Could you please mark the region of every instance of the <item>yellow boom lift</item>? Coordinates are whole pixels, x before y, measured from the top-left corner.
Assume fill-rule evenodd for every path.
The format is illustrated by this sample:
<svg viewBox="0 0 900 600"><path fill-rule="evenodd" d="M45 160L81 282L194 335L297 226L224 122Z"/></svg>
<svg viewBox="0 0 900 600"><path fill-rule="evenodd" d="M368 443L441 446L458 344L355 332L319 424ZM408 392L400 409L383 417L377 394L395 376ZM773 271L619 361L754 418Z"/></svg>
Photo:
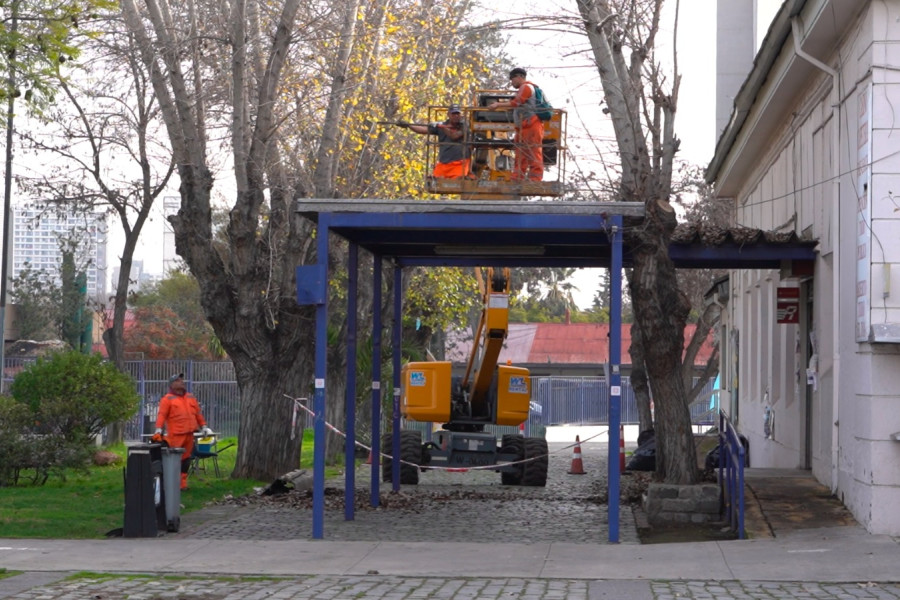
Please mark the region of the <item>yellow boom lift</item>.
<svg viewBox="0 0 900 600"><path fill-rule="evenodd" d="M530 380L527 368L498 364L499 355L507 335L510 285L509 269L487 269L487 281L476 271L483 298L483 307L464 376L452 376L450 361L410 362L402 368L401 414L404 418L416 421L442 423L441 429L433 432L431 441L423 444L421 431L401 430L401 484L418 484L419 467L467 468L493 466L493 470L501 473L502 484L509 485L546 486L548 464L546 439L515 434L503 434L499 446L494 434L484 431L487 425L518 426L527 420L530 406ZM388 481L391 475L391 458L383 459L383 480ZM382 439L383 453L390 455L390 433Z"/></svg>
<svg viewBox="0 0 900 600"><path fill-rule="evenodd" d="M503 434L498 445L495 435L484 430L489 426L519 426L527 420L530 407L530 377L526 368L498 364L499 355L507 335L510 285L509 269L487 269L485 279L478 268L476 274L482 295L483 307L464 375L454 376L449 361L410 362L402 368L401 415L408 420L441 424L441 428L433 432L431 441L423 444L421 431L401 430L400 483L418 484L419 470L431 467L463 468L490 467L501 474L502 483L508 485L546 486L548 464L546 439L515 434ZM487 108L494 100L510 100L515 94L500 90L475 91L472 106L462 107L466 133L462 141L471 160L471 174L468 178L450 179L427 177L426 188L431 193L456 196L464 200L516 199L525 196L562 196L565 162L566 112L556 108L544 123L543 153L545 168L544 181L517 182L512 180L516 147L512 110L491 110ZM438 142L429 138L427 172L431 173L439 151ZM447 107L429 107L429 122L441 122L446 116ZM391 478L391 459L386 457L383 461L383 477L386 482ZM391 434L382 437L382 453L391 455Z"/></svg>
<svg viewBox="0 0 900 600"><path fill-rule="evenodd" d="M544 135L542 145L545 170L544 181L512 182L516 143L514 137L515 128L512 110L490 110L486 107L495 101L512 99L515 94L502 90L480 90L475 92L472 106L462 107L466 133L462 141L471 160L471 177L452 179L428 177L426 181L427 192L445 195L456 195L463 199L515 199L525 196L562 196L565 170L567 112L553 108L550 120L544 121ZM431 174L440 147L435 139L429 138L427 159L427 172ZM446 116L446 107L429 106L429 122L442 122Z"/></svg>

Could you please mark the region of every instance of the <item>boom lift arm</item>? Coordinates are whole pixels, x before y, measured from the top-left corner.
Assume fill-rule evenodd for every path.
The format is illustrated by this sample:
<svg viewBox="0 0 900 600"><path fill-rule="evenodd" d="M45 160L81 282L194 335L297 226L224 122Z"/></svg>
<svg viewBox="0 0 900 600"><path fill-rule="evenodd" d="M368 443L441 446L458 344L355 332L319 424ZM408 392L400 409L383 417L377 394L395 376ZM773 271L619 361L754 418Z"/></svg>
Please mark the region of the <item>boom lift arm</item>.
<svg viewBox="0 0 900 600"><path fill-rule="evenodd" d="M483 299L483 307L475 333L473 346L469 357L465 374L460 385L467 395L472 415L484 415L490 404L489 396L499 356L508 332L508 315L510 284L510 271L508 267L496 271L492 268L487 268L487 283L483 278L481 269L476 269L475 273Z"/></svg>

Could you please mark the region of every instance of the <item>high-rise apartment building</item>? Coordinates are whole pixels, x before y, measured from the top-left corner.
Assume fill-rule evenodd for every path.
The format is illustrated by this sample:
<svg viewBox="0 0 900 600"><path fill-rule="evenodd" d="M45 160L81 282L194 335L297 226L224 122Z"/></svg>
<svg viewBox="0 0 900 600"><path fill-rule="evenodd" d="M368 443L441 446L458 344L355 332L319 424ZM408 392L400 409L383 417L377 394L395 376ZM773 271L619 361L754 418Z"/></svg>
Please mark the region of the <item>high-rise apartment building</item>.
<svg viewBox="0 0 900 600"><path fill-rule="evenodd" d="M87 296L104 301L107 293L107 228L105 216L101 214L71 214L60 216L31 207L14 207L13 250L11 277L15 278L28 264L35 270L42 269L58 280L63 256L59 240L78 240L75 261L76 267L84 269L87 277Z"/></svg>

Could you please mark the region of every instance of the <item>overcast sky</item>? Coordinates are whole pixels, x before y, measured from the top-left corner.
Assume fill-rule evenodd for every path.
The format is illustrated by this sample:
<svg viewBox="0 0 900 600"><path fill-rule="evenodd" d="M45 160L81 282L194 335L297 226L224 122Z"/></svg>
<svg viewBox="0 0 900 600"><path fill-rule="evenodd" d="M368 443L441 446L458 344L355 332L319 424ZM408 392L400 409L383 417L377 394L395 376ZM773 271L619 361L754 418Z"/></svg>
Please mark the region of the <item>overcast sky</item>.
<svg viewBox="0 0 900 600"><path fill-rule="evenodd" d="M610 137L596 125L606 121L600 112L600 83L583 35L562 35L559 29L536 29L510 30L509 54L529 71L529 78L542 87L555 107L567 109L569 115L568 142L570 157L566 172L597 170L597 157L608 153L612 147L601 147L588 138L587 131L595 138ZM716 14L714 0L681 0L678 39L678 63L682 78L679 106L676 121L676 132L682 141L679 155L682 160L703 166L711 159L715 144L715 32ZM502 3L490 3L481 17L509 21L526 20L545 15L576 16L575 0L515 0ZM154 210L153 220L145 229L136 258L144 261L146 271L159 273L163 270L160 250L163 222L161 200ZM580 307L589 307L598 281L597 270L582 270L574 280L579 289L575 300ZM781 4L780 0L757 0L761 24L758 28L758 39L764 34L773 15ZM122 243L118 225L111 226L110 265L116 265ZM663 50L672 48L673 33L671 18L659 38L659 45ZM674 8L675 0L669 0L668 7ZM173 188L172 195L177 195L177 189Z"/></svg>
<svg viewBox="0 0 900 600"><path fill-rule="evenodd" d="M558 31L530 30L511 33L509 50L511 56L529 70L529 79L540 85L556 107L566 109L568 113L568 143L570 155L567 171L570 175L579 169L589 171L597 169L596 157L613 150L612 146L604 148L588 138L608 139L611 134L598 125L607 121L600 112L600 84L585 37L577 35L563 35ZM681 0L677 37L678 69L682 76L675 130L682 143L678 159L705 167L712 158L716 141L715 120L716 2L712 0ZM575 0L520 0L504 4L509 8L492 8L491 12L498 18L512 21L545 14L575 15ZM590 307L599 279L600 269L581 269L572 280L579 290L573 294L580 309ZM757 0L757 47L765 34L771 21L781 4L781 0ZM657 46L661 53L671 54L673 43L675 1L669 1L667 19L658 38Z"/></svg>

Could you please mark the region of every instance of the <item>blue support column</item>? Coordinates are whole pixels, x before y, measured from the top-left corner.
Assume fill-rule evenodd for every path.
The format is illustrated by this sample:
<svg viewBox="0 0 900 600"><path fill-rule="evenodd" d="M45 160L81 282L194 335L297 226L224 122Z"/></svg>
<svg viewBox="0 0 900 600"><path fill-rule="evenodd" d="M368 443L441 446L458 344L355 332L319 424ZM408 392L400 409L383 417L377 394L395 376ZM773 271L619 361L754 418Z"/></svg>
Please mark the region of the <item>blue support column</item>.
<svg viewBox="0 0 900 600"><path fill-rule="evenodd" d="M402 268L395 265L393 286L394 300L394 317L392 333L393 387L393 415L392 424L393 428L392 449L392 488L395 492L400 490L400 414L401 349L402 301Z"/></svg>
<svg viewBox="0 0 900 600"><path fill-rule="evenodd" d="M324 500L326 428L325 424L326 396L325 383L327 368L327 273L330 214L320 213L318 222L317 239L317 261L325 273L319 292L323 294L321 302L316 305L316 327L314 401L314 455L313 478L313 539L324 539Z"/></svg>
<svg viewBox="0 0 900 600"><path fill-rule="evenodd" d="M345 448L345 520L349 521L354 519L355 503L355 479L356 457L355 453L356 439L355 429L356 413L356 369L357 347L357 303L358 281L358 247L356 243L350 242L348 253L348 284L347 327L346 344L347 348L346 363L346 375L347 381L345 403L346 422L345 429L346 433Z"/></svg>
<svg viewBox="0 0 900 600"><path fill-rule="evenodd" d="M380 503L380 453L381 405L382 401L380 388L381 380L382 330L382 258L376 254L373 258L373 322L372 333L373 337L372 364L372 412L371 416L372 428L372 454L370 496L370 503L372 507L378 507Z"/></svg>
<svg viewBox="0 0 900 600"><path fill-rule="evenodd" d="M610 277L610 335L609 358L610 364L609 403L608 499L608 507L609 543L619 543L620 473L618 460L621 416L621 314L623 234L622 228L623 222L622 216L612 216L612 233Z"/></svg>

